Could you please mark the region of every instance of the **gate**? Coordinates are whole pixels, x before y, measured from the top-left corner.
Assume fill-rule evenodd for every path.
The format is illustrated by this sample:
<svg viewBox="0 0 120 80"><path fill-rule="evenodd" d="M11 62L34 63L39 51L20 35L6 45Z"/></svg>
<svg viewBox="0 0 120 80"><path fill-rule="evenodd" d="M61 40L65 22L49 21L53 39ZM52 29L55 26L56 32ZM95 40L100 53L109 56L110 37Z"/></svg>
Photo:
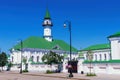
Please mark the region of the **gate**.
<svg viewBox="0 0 120 80"><path fill-rule="evenodd" d="M77 65L78 61L68 61L68 65L70 65L71 63L72 67L72 71L73 73L77 73ZM68 70L68 72L69 72L69 71Z"/></svg>

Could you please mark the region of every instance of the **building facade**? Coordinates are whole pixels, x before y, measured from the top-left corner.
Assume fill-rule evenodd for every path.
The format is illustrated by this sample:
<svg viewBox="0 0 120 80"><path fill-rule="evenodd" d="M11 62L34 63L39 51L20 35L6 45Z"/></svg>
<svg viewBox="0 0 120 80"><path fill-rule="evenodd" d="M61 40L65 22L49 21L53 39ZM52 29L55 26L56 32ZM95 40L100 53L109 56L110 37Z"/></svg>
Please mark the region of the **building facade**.
<svg viewBox="0 0 120 80"><path fill-rule="evenodd" d="M52 69L50 65L47 65L43 63L41 58L42 58L44 54L49 54L51 50L52 51L60 55L64 56L64 60L62 66L62 72L68 72L68 69L67 71L66 67L70 58L70 45L65 42L61 40L54 39L52 35L52 30L53 24L50 15L49 11L47 9L42 25L44 29L44 32L43 37L40 37L32 36L22 41L18 44L12 47L10 57L10 63L11 61L13 65L11 69L12 70L16 70L20 71L20 66L22 59L26 59L27 67L28 70L31 71L45 72L47 70L54 70L58 68L58 66L57 64L53 64ZM109 43L105 44L101 44L93 45L79 51L79 53L73 46L72 49L72 59L77 60L78 60L77 68L77 72L79 73L83 72L86 73L90 72L90 68L93 73L98 73L115 74L120 74L120 33L116 33L107 37L109 41ZM25 69L25 66L23 62L22 64L22 68Z"/></svg>
<svg viewBox="0 0 120 80"><path fill-rule="evenodd" d="M109 41L109 43L107 44L103 44L93 45L86 48L82 50L80 50L79 54L83 54L81 55L85 58L82 59L81 65L83 66L79 66L80 70L78 72L84 71L86 73L90 72L90 68L92 72L95 73L99 73L114 74L120 74L120 34L118 31L118 33L111 35L107 37ZM92 56L92 58L90 61L89 57ZM93 54L91 55L88 54Z"/></svg>

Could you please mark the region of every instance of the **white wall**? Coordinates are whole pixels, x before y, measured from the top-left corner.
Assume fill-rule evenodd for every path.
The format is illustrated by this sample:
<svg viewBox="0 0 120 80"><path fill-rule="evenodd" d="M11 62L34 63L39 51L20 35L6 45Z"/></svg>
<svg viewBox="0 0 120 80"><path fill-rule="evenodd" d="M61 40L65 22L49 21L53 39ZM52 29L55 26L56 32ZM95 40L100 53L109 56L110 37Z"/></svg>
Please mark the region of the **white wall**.
<svg viewBox="0 0 120 80"><path fill-rule="evenodd" d="M97 73L95 74L100 73L113 74L120 74L120 64L118 63L109 63L101 64L103 63L99 64L95 63L97 64L92 64L92 70L91 68L92 73ZM89 64L83 64L84 68L83 69L84 73L89 73L90 71L89 66L91 65Z"/></svg>
<svg viewBox="0 0 120 80"><path fill-rule="evenodd" d="M28 71L31 72L46 72L46 70L56 70L58 67L58 65L54 65L50 66L51 65L40 64L34 65L28 64ZM19 66L15 65L10 69L13 71L18 71L19 73L20 70L21 69L17 67ZM24 64L23 64L22 68L24 71L25 67Z"/></svg>
<svg viewBox="0 0 120 80"><path fill-rule="evenodd" d="M112 38L109 38L111 44L111 48L112 60L115 60L120 59L120 37L116 37Z"/></svg>

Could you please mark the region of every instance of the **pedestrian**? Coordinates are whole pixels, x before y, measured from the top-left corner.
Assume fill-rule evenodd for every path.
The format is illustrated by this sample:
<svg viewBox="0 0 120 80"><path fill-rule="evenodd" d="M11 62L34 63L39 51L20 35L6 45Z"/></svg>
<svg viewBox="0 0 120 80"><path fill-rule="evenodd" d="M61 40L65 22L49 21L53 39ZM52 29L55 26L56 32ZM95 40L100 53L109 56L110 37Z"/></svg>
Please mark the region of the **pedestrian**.
<svg viewBox="0 0 120 80"><path fill-rule="evenodd" d="M68 72L70 73L69 77L73 77L72 70L72 65L68 65Z"/></svg>

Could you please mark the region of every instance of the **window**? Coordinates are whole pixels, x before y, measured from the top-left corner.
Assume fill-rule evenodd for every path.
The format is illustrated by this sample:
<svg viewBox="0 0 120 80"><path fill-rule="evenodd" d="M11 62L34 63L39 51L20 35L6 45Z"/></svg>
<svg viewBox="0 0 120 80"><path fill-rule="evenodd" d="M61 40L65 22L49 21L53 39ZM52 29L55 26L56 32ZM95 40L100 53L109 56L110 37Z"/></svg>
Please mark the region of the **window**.
<svg viewBox="0 0 120 80"><path fill-rule="evenodd" d="M88 60L88 55L86 53L86 60Z"/></svg>
<svg viewBox="0 0 120 80"><path fill-rule="evenodd" d="M109 57L109 59L112 59L112 56L110 52Z"/></svg>
<svg viewBox="0 0 120 80"><path fill-rule="evenodd" d="M100 58L100 62L102 60L102 56L103 55L99 54Z"/></svg>
<svg viewBox="0 0 120 80"><path fill-rule="evenodd" d="M48 24L48 21L45 22Z"/></svg>
<svg viewBox="0 0 120 80"><path fill-rule="evenodd" d="M39 56L37 56L37 62L39 62Z"/></svg>
<svg viewBox="0 0 120 80"><path fill-rule="evenodd" d="M104 60L106 60L106 54L104 54Z"/></svg>
<svg viewBox="0 0 120 80"><path fill-rule="evenodd" d="M14 59L12 55L12 63Z"/></svg>
<svg viewBox="0 0 120 80"><path fill-rule="evenodd" d="M95 59L97 62L97 54L95 54Z"/></svg>
<svg viewBox="0 0 120 80"><path fill-rule="evenodd" d="M32 63L34 59L34 56L32 56L31 59Z"/></svg>

